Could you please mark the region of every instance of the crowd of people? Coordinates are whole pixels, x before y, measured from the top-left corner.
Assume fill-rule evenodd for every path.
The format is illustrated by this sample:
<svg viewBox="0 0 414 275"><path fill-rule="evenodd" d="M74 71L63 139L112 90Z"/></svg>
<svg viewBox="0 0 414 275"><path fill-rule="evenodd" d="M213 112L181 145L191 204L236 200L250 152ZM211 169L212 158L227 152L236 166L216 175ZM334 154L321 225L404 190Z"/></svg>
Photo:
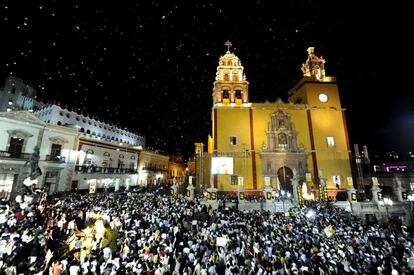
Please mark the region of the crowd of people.
<svg viewBox="0 0 414 275"><path fill-rule="evenodd" d="M83 194L74 193L63 197L45 197L42 192L34 193L30 199L21 199L16 202L2 202L0 213L0 273L5 274L176 274L385 274L414 274L414 252L413 239L405 227L397 228L391 224L381 226L377 224L366 225L346 211L324 204L296 207L285 213L251 210L242 211L222 206L214 210L199 197L190 202L183 196L174 197L160 187L156 190L141 190L125 193Z"/></svg>

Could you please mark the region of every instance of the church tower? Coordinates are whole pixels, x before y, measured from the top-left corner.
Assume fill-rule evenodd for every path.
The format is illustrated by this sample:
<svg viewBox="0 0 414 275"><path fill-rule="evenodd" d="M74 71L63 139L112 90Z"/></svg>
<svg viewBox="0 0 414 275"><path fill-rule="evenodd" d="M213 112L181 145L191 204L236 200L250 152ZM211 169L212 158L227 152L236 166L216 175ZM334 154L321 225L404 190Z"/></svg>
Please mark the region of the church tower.
<svg viewBox="0 0 414 275"><path fill-rule="evenodd" d="M213 105L219 104L226 105L240 105L248 103L248 82L244 73L244 68L241 63L238 57L234 54L230 52L230 48L232 44L229 40L225 44L228 48L226 54L220 57L214 84L213 93Z"/></svg>
<svg viewBox="0 0 414 275"><path fill-rule="evenodd" d="M325 66L324 68L325 61L321 55L321 57L315 56L314 47L310 47L307 49L308 57L305 63L303 64L301 69L303 74L303 78L289 91L289 101L297 104L299 103L308 105L312 107L323 107L321 108L331 107L340 110L341 108L339 93L335 77L329 77L325 75Z"/></svg>

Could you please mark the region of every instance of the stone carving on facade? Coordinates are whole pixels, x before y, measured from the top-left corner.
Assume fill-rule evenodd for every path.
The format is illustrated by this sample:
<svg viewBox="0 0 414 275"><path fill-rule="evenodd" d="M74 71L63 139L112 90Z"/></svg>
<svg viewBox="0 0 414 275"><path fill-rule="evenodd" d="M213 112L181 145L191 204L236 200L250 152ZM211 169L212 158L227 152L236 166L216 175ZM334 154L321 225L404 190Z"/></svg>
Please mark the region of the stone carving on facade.
<svg viewBox="0 0 414 275"><path fill-rule="evenodd" d="M319 81L323 81L325 77L325 69L324 67L325 61L321 55L321 57L317 57L314 53L314 47L309 47L307 50L308 54L308 58L304 64L302 64L302 68L301 68L304 77L309 77L315 80Z"/></svg>
<svg viewBox="0 0 414 275"><path fill-rule="evenodd" d="M49 140L50 140L52 144L59 144L64 145L64 144L69 142L68 140L62 137L58 136L53 136L55 137L50 137Z"/></svg>
<svg viewBox="0 0 414 275"><path fill-rule="evenodd" d="M263 176L270 177L272 184L275 188L279 188L278 183L280 181L278 173L282 168L284 174L288 169L292 174L290 175L298 179L303 179L304 175L307 170L307 154L303 148L297 146L297 134L294 126L288 114L279 109L270 116L270 120L268 124L268 130L266 131L267 145L263 142L263 147L260 154L262 161L262 170ZM291 185L289 180L289 185Z"/></svg>
<svg viewBox="0 0 414 275"><path fill-rule="evenodd" d="M32 134L26 131L19 129L16 129L12 130L7 130L8 135L15 138L26 139L33 136Z"/></svg>

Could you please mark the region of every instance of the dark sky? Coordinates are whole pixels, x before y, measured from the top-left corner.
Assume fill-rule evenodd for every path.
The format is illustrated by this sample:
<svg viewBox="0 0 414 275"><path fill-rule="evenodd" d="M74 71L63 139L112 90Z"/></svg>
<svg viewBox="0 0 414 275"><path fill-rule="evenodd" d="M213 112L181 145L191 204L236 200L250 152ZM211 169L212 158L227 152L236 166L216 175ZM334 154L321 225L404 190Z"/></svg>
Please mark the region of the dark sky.
<svg viewBox="0 0 414 275"><path fill-rule="evenodd" d="M367 144L371 150L414 150L414 89L411 83L413 71L409 67L414 65L411 20L410 7L396 2L378 3L338 1L156 1L164 4L147 1L125 4L121 1L14 1L2 1L0 8L0 32L1 36L0 79L12 74L23 79L37 88L41 100L54 100L103 119L108 122L115 122L145 135L149 146L171 153L177 150L186 155L192 152L194 141L205 141L211 130L210 117L212 87L219 56L225 53L224 41L230 39L234 45L233 50L241 60L250 84L249 94L251 102L274 101L279 97L286 100L287 92L301 76L300 66L307 59L306 48L314 45L317 55L325 57L327 75L337 76L344 107L348 108L347 115L351 143Z"/></svg>

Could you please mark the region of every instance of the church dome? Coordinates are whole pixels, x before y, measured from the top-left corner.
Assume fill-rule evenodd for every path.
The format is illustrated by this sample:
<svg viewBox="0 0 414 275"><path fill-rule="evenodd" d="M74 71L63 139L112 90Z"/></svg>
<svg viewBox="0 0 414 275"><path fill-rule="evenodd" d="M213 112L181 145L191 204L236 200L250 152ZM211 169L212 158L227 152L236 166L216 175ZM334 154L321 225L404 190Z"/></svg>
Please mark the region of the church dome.
<svg viewBox="0 0 414 275"><path fill-rule="evenodd" d="M221 56L219 60L219 66L227 66L232 67L241 66L241 63L238 57L234 54L229 51L227 51L225 55Z"/></svg>

